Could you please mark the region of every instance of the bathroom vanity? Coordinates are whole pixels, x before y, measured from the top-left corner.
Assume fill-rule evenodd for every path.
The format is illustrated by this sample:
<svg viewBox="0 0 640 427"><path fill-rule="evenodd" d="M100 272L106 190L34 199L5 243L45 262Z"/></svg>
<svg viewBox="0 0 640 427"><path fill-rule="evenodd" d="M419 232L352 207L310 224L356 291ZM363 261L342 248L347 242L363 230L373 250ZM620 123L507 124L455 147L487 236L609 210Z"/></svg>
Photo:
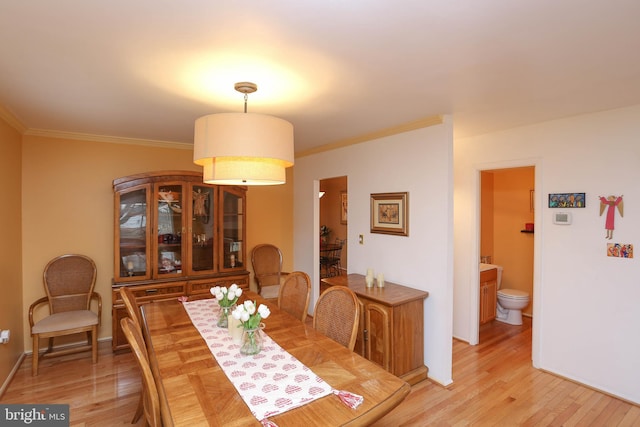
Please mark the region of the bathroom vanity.
<svg viewBox="0 0 640 427"><path fill-rule="evenodd" d="M497 292L498 288L497 281L497 277L498 271L496 267L488 268L484 266L481 266L480 271L480 320L479 324L483 324L496 318L497 298Z"/></svg>

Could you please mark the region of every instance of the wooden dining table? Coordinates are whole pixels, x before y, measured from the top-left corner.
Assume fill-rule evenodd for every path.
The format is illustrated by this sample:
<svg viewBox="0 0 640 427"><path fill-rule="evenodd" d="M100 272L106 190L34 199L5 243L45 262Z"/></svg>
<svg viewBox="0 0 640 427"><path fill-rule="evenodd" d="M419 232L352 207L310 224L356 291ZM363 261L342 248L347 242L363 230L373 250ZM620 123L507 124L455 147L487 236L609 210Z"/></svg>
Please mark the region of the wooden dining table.
<svg viewBox="0 0 640 427"><path fill-rule="evenodd" d="M150 361L158 385L164 426L242 426L261 425L227 377L191 320L181 302L176 299L145 303L141 308ZM253 292L245 292L240 300L250 299L268 306L272 314L265 320L264 332L281 347L291 354L333 388L363 396L363 402L354 410L333 394L328 395L268 419L280 427L293 426L353 426L368 425L381 418L404 400L410 390L409 384L370 361L351 351L278 308L275 302L265 300Z"/></svg>

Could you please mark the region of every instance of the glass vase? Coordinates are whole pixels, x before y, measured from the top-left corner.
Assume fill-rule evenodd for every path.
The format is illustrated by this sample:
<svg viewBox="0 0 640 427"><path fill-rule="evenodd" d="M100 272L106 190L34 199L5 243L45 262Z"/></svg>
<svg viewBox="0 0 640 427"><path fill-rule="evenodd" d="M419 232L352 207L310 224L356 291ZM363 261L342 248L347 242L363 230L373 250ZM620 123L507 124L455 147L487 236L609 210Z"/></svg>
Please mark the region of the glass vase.
<svg viewBox="0 0 640 427"><path fill-rule="evenodd" d="M227 307L223 306L220 306L220 308L219 317L217 322L217 326L221 328L228 328L228 317L229 317L236 306L235 304L232 305Z"/></svg>
<svg viewBox="0 0 640 427"><path fill-rule="evenodd" d="M253 355L257 354L261 351L263 343L263 339L261 330L264 328L264 324L262 322L258 327L251 329L244 329L242 337L242 342L240 350L241 353L247 355Z"/></svg>

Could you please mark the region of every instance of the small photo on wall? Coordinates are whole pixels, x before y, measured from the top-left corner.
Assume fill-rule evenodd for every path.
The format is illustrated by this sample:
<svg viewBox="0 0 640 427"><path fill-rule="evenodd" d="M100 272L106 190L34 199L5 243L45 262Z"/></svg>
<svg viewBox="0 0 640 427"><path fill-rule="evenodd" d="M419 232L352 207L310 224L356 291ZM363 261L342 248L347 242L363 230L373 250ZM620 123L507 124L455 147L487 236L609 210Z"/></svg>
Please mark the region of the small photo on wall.
<svg viewBox="0 0 640 427"><path fill-rule="evenodd" d="M584 208L586 205L586 198L585 193L549 193L549 200L548 204L549 208Z"/></svg>
<svg viewBox="0 0 640 427"><path fill-rule="evenodd" d="M633 258L633 244L607 243L607 256L612 257L629 258Z"/></svg>

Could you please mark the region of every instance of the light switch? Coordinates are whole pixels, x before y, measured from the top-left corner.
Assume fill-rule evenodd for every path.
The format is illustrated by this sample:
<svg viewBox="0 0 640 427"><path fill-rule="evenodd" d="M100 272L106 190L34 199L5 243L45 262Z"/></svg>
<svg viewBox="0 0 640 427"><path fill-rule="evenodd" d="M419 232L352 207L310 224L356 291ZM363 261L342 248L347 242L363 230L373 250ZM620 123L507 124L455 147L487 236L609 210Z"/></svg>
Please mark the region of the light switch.
<svg viewBox="0 0 640 427"><path fill-rule="evenodd" d="M361 246L364 242L363 236L361 233L359 236L359 244L361 244Z"/></svg>
<svg viewBox="0 0 640 427"><path fill-rule="evenodd" d="M9 342L10 332L9 330L4 330L0 331L0 343L5 344L6 344Z"/></svg>

